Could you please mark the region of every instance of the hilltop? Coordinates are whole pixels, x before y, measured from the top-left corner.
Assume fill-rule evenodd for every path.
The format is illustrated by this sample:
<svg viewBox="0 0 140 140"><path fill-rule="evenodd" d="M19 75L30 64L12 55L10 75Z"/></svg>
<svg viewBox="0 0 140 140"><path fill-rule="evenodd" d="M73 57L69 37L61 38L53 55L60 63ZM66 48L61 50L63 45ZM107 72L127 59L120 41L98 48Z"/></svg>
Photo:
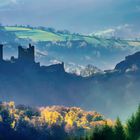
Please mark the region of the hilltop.
<svg viewBox="0 0 140 140"><path fill-rule="evenodd" d="M119 38L106 38L100 37L93 35L84 35L76 33L70 33L70 32L66 30L58 31L60 30L56 31L56 30L52 28L38 27L34 27L26 26L28 27L22 26L5 26L5 30L9 32L15 33L15 35L19 38L26 39L30 39L36 42L41 41L65 41L69 40L74 41L79 40L83 40L90 44L96 45L109 46L115 45L116 46L122 47L127 45L128 46L140 46L140 41L136 40L122 40Z"/></svg>

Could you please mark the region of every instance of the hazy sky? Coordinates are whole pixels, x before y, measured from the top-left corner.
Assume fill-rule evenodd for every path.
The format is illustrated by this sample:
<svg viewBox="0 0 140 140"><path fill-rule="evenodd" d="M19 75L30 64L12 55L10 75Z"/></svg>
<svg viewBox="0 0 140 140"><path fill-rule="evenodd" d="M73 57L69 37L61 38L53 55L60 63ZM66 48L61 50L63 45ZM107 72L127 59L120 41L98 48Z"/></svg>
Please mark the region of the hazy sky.
<svg viewBox="0 0 140 140"><path fill-rule="evenodd" d="M57 29L67 29L73 32L91 33L95 31L113 28L120 31L122 28L123 32L124 33L129 34L139 34L140 16L140 0L0 0L0 22L4 24L28 24L36 26L42 25L45 26L53 27Z"/></svg>

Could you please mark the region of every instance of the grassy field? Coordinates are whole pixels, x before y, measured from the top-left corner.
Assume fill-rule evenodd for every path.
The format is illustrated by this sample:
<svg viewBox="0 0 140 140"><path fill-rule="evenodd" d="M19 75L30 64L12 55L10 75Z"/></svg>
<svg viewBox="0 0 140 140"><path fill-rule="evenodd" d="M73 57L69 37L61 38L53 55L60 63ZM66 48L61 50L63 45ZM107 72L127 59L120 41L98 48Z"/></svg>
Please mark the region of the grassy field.
<svg viewBox="0 0 140 140"><path fill-rule="evenodd" d="M32 29L24 27L11 27L7 26L9 27L5 27L6 30L14 33L18 36L16 37L23 38L28 38L33 40L34 41L64 41L68 39L69 40L84 40L90 43L98 44L102 42L103 43L105 43L106 40L104 39L100 39L96 37L88 36L81 35L69 34L62 34L54 33L47 31L45 31L37 29Z"/></svg>
<svg viewBox="0 0 140 140"><path fill-rule="evenodd" d="M54 33L50 32L37 29L33 29L22 27L5 27L6 30L12 32L13 32L20 38L28 38L34 41L65 41L66 39L73 40L79 40L83 38L81 37L76 35L62 34Z"/></svg>
<svg viewBox="0 0 140 140"><path fill-rule="evenodd" d="M25 28L21 27L5 27L6 30L12 32L13 32L20 38L28 38L33 40L34 41L60 41L65 39L59 35L49 32L36 29Z"/></svg>

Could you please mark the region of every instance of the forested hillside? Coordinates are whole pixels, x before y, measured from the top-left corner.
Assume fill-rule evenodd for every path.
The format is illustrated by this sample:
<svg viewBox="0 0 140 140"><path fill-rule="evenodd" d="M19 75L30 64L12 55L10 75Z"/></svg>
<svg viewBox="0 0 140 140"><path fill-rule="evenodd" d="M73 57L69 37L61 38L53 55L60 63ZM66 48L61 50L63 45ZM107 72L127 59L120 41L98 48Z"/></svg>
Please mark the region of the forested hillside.
<svg viewBox="0 0 140 140"><path fill-rule="evenodd" d="M7 102L0 102L0 140L8 140L12 139L17 140L46 140L44 139L54 140L58 139L63 140L139 140L140 136L140 106L137 111L137 112L131 116L126 123L127 124L122 124L119 118L115 121L107 120L100 114L96 112L87 112L79 108L73 107L69 108L69 107L56 106L48 107L35 108L27 106L19 105L15 106L14 102L5 103Z"/></svg>
<svg viewBox="0 0 140 140"><path fill-rule="evenodd" d="M47 139L51 140L56 139L62 139L60 140L67 139L73 137L84 137L92 129L96 126L101 126L106 124L111 125L113 125L113 121L109 120L107 120L100 114L96 112L87 112L83 110L80 108L73 107L69 108L70 107L55 106L49 107L33 108L28 106L20 105L15 106L14 102L8 102L10 103L2 102L0 104L0 139L3 140L8 140L12 139L16 140L20 139L21 140L43 140Z"/></svg>
<svg viewBox="0 0 140 140"><path fill-rule="evenodd" d="M90 136L86 136L85 138L75 138L78 140L139 140L140 138L140 107L139 105L137 112L132 115L125 124L122 124L119 118L117 118L114 124L114 125L109 126L109 125L98 126L93 129L93 131Z"/></svg>

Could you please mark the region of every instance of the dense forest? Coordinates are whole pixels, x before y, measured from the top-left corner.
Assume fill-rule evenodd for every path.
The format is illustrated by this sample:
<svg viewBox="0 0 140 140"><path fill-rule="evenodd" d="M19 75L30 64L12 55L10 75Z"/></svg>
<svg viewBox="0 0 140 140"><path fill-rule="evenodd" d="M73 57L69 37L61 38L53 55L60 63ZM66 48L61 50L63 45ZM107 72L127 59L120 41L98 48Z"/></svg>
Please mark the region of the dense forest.
<svg viewBox="0 0 140 140"><path fill-rule="evenodd" d="M0 140L7 140L11 139L18 140L46 140L44 139L53 140L57 139L62 140L139 140L140 136L140 106L137 112L125 123L127 124L122 124L119 118L115 121L107 120L100 114L96 112L87 112L79 108L73 107L69 108L69 107L58 106L46 107L34 108L22 105L15 106L15 102L1 102L0 105Z"/></svg>
<svg viewBox="0 0 140 140"><path fill-rule="evenodd" d="M92 130L91 135L84 138L75 138L78 140L78 139L81 140L140 140L140 107L139 105L137 112L131 116L125 124L122 124L119 118L118 117L114 123L114 125L110 125L110 126L106 124L101 126L94 126L96 127Z"/></svg>
<svg viewBox="0 0 140 140"><path fill-rule="evenodd" d="M27 106L21 105L15 106L14 102L5 103L7 102L1 102L0 107L0 140L7 140L11 139L16 140L16 139L25 140L42 140L47 139L51 140L60 139L58 140L68 139L71 137L83 137L88 134L91 129L98 125L104 125L107 123L108 125L112 125L114 123L110 120L107 120L100 114L96 112L87 112L79 108L74 107L68 108L70 107L56 106L48 107L32 108Z"/></svg>

